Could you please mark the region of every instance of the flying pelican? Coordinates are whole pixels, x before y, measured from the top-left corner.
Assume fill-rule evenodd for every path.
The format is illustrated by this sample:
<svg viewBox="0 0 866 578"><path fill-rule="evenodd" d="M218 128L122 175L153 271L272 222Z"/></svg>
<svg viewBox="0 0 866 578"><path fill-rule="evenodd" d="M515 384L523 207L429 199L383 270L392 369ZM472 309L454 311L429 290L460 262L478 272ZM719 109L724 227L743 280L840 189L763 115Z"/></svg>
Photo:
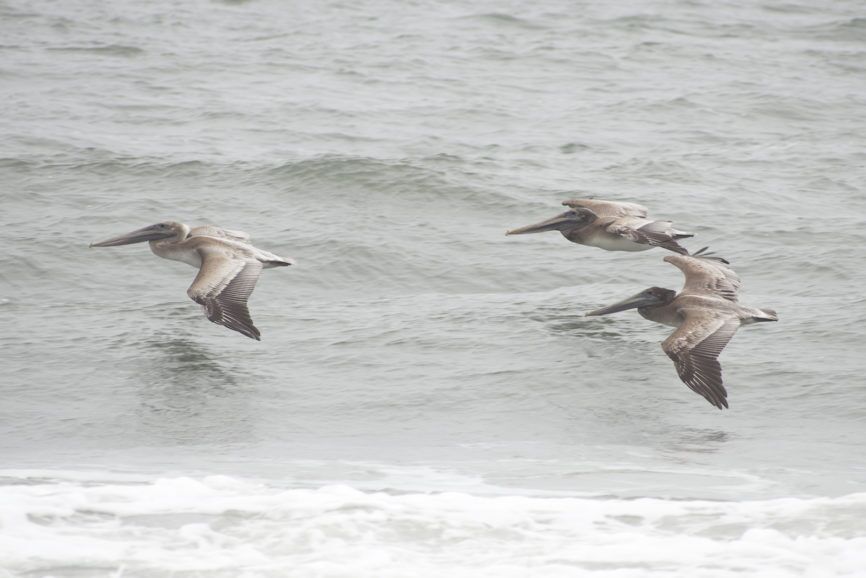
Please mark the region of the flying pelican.
<svg viewBox="0 0 866 578"><path fill-rule="evenodd" d="M662 344L662 348L673 361L680 379L691 389L720 409L728 407L727 394L722 382L721 368L717 358L741 325L778 320L776 312L770 309L759 309L742 306L737 301L737 293L741 285L739 277L726 265L727 261L704 252L705 248L690 256L668 256L663 259L680 269L685 274L685 285L678 295L674 290L653 287L615 304L589 312L589 316L604 315L637 307L640 315L647 319L677 328Z"/></svg>
<svg viewBox="0 0 866 578"><path fill-rule="evenodd" d="M507 231L506 235L528 234L554 230L560 231L565 238L575 243L602 248L611 251L643 251L657 246L688 256L688 251L677 243L678 239L687 238L695 235L673 229L671 221L652 220L647 217L648 209L638 204L590 199L575 199L562 202L562 205L570 207L568 211L547 220L531 225Z"/></svg>
<svg viewBox="0 0 866 578"><path fill-rule="evenodd" d="M92 243L89 247L109 247L148 241L152 252L162 258L183 262L200 269L187 292L188 296L197 303L201 304L208 319L256 340L260 340L260 332L253 324L247 305L247 301L254 288L262 269L292 265L293 261L251 246L247 233L207 225L193 228L181 223L170 221L156 224L100 242Z"/></svg>

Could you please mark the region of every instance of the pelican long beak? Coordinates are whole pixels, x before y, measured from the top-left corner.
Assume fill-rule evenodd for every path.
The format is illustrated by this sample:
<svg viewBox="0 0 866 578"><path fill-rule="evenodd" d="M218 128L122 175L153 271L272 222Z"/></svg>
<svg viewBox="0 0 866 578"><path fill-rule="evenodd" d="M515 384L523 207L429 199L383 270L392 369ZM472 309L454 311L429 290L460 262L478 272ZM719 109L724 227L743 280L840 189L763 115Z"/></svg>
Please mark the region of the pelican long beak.
<svg viewBox="0 0 866 578"><path fill-rule="evenodd" d="M591 311L585 314L587 316L597 316L610 314L630 309L658 305L662 302L656 297L645 292L642 292L638 294L621 301L614 304Z"/></svg>
<svg viewBox="0 0 866 578"><path fill-rule="evenodd" d="M151 226L136 230L126 234L95 243L91 243L89 247L104 247L117 246L167 238L176 235L176 232L170 229L166 229L158 228L158 225L151 225Z"/></svg>
<svg viewBox="0 0 866 578"><path fill-rule="evenodd" d="M523 227L510 230L506 232L506 235L513 235L537 233L554 230L560 230L561 226L568 223L575 223L574 215L570 212L566 212L544 221Z"/></svg>

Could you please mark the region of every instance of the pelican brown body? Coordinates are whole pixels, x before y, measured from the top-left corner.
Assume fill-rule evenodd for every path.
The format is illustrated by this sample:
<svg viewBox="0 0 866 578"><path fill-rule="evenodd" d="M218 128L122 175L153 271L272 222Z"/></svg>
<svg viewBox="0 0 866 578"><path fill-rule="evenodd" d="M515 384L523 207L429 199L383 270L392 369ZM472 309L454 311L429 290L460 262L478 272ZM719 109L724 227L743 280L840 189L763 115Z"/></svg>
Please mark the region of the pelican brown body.
<svg viewBox="0 0 866 578"><path fill-rule="evenodd" d="M690 237L694 235L674 229L670 221L652 220L648 218L648 209L638 204L590 199L575 199L562 202L571 209L550 219L531 225L507 231L506 235L528 234L554 230L558 230L565 238L574 243L597 247L611 251L643 251L658 246L680 254L688 254L687 250L676 242L680 239Z"/></svg>
<svg viewBox="0 0 866 578"><path fill-rule="evenodd" d="M745 307L737 303L737 293L741 285L739 277L727 266L727 262L717 257L712 257L703 249L692 256L668 256L663 259L677 267L685 274L685 285L678 295L674 290L653 287L618 303L587 313L587 315L603 315L634 308L646 319L677 328L662 344L662 349L673 360L680 379L691 389L720 409L728 407L727 393L722 381L721 367L717 359L719 355L741 325L767 321L777 321L778 317L774 310Z"/></svg>
<svg viewBox="0 0 866 578"><path fill-rule="evenodd" d="M188 296L202 306L208 319L253 339L260 340L260 332L252 322L247 305L247 301L254 288L262 269L292 265L292 261L252 246L246 233L221 228L211 225L192 228L182 223L169 221L157 224L97 243L92 243L90 247L110 247L148 241L152 252L162 258L183 262L200 269L198 274L187 291Z"/></svg>

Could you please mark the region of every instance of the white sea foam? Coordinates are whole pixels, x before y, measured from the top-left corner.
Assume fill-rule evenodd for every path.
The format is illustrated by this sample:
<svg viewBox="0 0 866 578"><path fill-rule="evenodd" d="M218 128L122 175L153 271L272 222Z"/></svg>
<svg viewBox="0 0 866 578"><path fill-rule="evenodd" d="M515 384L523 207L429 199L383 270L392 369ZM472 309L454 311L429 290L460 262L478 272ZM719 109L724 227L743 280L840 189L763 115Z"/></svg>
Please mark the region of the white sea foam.
<svg viewBox="0 0 866 578"><path fill-rule="evenodd" d="M488 496L454 492L398 494L334 485L313 489L287 489L264 483L223 476L166 478L133 482L128 475L112 481L87 481L83 475L66 475L56 479L36 478L20 472L9 478L17 483L0 487L0 565L13 575L56 576L178 576L419 577L561 577L588 576L621 577L654 576L862 576L866 563L866 541L860 521L866 514L866 492L841 497L789 498L744 502L507 495Z"/></svg>

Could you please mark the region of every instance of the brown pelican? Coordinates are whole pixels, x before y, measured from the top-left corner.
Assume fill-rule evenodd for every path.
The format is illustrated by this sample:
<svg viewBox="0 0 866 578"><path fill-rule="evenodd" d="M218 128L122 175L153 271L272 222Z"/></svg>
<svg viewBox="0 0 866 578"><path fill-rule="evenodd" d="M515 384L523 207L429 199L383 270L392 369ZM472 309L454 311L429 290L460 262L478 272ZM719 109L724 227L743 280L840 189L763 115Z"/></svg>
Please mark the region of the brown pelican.
<svg viewBox="0 0 866 578"><path fill-rule="evenodd" d="M602 248L611 251L642 251L658 246L687 256L688 251L677 243L678 239L692 237L692 234L673 229L671 221L652 220L647 217L648 209L638 204L590 199L574 199L561 203L571 209L557 216L535 224L507 231L506 235L528 234L554 230L560 231L565 238L575 243Z"/></svg>
<svg viewBox="0 0 866 578"><path fill-rule="evenodd" d="M262 269L292 265L292 261L257 248L249 244L249 234L209 225L192 228L182 223L172 222L163 222L103 241L91 244L90 247L108 247L148 241L152 252L162 258L183 262L198 268L199 272L187 292L188 296L197 303L201 304L208 319L213 322L227 327L253 339L260 340L260 331L253 325L246 302L254 288Z"/></svg>
<svg viewBox="0 0 866 578"><path fill-rule="evenodd" d="M720 409L728 407L718 356L741 325L779 320L774 310L745 307L737 303L737 292L741 285L739 277L726 265L727 261L704 252L705 248L690 256L668 256L663 259L677 267L685 274L685 285L678 295L674 290L653 287L618 303L592 311L585 315L604 315L637 307L640 315L647 319L677 328L662 344L662 349L673 360L680 379L691 389Z"/></svg>

